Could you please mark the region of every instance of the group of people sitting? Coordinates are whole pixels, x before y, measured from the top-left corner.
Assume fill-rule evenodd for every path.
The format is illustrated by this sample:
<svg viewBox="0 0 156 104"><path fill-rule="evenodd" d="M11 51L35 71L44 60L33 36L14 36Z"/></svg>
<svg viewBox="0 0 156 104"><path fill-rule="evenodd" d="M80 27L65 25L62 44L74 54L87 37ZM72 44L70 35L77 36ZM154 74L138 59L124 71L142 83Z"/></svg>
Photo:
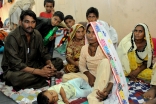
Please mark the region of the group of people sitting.
<svg viewBox="0 0 156 104"><path fill-rule="evenodd" d="M152 87L143 95L150 100L145 104L155 104L156 102L155 98L156 92L156 65L153 61L153 44L149 30L147 25L143 23L140 23L135 26L132 32L125 36L117 46L118 41L118 37L116 32L114 28L107 23L103 21L98 20L99 16L98 9L91 7L86 11L86 17L89 23L81 23L75 24L74 18L70 15L65 16L61 11L55 11L50 19L46 18L42 18L36 17L36 14L32 10L28 9L21 12L18 26L12 26L16 28L14 28L5 39L4 51L1 66L3 70L3 74L1 75L6 84L12 86L17 91L21 89L29 88L33 88L37 89L49 85L47 81L53 77L62 78L63 83L58 85L52 86L47 90L42 92L38 94L37 100L38 104L55 104L56 102L59 104L70 104L69 99L83 97L87 97L89 104L102 104L110 97L112 97L108 94L113 93L113 89L115 85L115 83L119 84L121 80L121 89L123 86L123 96L117 93L118 99L119 97L118 103L128 104L128 89L126 81L126 78L135 81L139 79L143 80L147 82L151 82ZM55 40L56 37L54 36L49 37L49 43L46 45L43 44L43 38L48 34L50 30L57 26L57 27L64 28L64 26L60 25L63 19L69 31L67 42L66 51L66 59L68 63L64 67L62 59L58 58L53 58L53 52ZM51 6L54 7L54 0L51 4L45 0L44 5L45 7L50 8ZM102 35L106 37L106 39L101 40ZM120 77L116 77L119 71ZM63 69L64 73L59 71ZM42 16L45 13L41 13ZM120 66L115 68L114 66ZM112 56L112 59L109 57Z"/></svg>

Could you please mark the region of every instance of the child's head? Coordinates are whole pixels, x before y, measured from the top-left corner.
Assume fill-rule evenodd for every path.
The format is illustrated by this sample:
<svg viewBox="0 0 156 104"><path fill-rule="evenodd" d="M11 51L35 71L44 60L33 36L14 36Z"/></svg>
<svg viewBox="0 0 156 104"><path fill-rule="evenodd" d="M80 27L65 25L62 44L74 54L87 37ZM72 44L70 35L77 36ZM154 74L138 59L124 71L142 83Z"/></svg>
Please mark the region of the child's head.
<svg viewBox="0 0 156 104"><path fill-rule="evenodd" d="M97 8L91 7L87 10L86 15L86 17L88 21L88 22L92 22L97 21L97 20L99 17L99 13Z"/></svg>
<svg viewBox="0 0 156 104"><path fill-rule="evenodd" d="M51 13L52 9L54 8L55 2L54 0L44 0L44 6L46 10L47 13Z"/></svg>
<svg viewBox="0 0 156 104"><path fill-rule="evenodd" d="M51 25L54 26L58 26L64 19L64 14L60 11L56 11L53 15L52 19L51 20Z"/></svg>
<svg viewBox="0 0 156 104"><path fill-rule="evenodd" d="M37 103L40 104L55 104L58 100L58 93L56 91L52 90L45 90L47 91L43 91L38 94L37 99Z"/></svg>
<svg viewBox="0 0 156 104"><path fill-rule="evenodd" d="M68 28L71 28L75 23L75 21L73 17L74 16L68 15L64 18L64 21Z"/></svg>

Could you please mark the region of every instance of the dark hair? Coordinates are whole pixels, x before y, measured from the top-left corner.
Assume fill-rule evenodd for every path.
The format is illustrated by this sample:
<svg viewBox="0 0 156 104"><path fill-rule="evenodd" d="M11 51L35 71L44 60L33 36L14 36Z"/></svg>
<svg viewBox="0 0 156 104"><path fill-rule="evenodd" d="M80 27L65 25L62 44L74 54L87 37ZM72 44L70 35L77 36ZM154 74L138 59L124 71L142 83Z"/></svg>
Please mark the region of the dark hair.
<svg viewBox="0 0 156 104"><path fill-rule="evenodd" d="M54 16L58 16L61 20L62 22L64 19L64 15L61 11L57 11L52 15Z"/></svg>
<svg viewBox="0 0 156 104"><path fill-rule="evenodd" d="M130 52L134 49L134 43L133 40L134 42L133 38L133 34L137 26L141 26L143 29L145 33L145 29L144 26L143 26L140 24L136 25L136 26L132 32L131 39L131 44L132 44L129 50L127 51ZM138 57L141 61L143 59L141 59ZM148 26L146 24L144 25ZM149 27L147 27L147 28L148 28ZM146 33L145 34L146 36ZM137 53L136 52L136 54L137 54Z"/></svg>
<svg viewBox="0 0 156 104"><path fill-rule="evenodd" d="M99 15L99 13L97 8L91 7L87 10L86 15L87 18L90 13L94 13L98 19Z"/></svg>
<svg viewBox="0 0 156 104"><path fill-rule="evenodd" d="M136 27L141 26L143 29L145 33L145 29L144 26L143 26L139 24L140 25L137 25L134 29L135 31ZM146 24L144 25L148 26ZM147 28L148 28L149 27L147 27ZM134 31L133 30L133 32L134 32Z"/></svg>
<svg viewBox="0 0 156 104"><path fill-rule="evenodd" d="M32 17L36 22L36 14L31 10L24 10L21 12L20 19L22 22L24 18L24 17L28 15L28 16Z"/></svg>
<svg viewBox="0 0 156 104"><path fill-rule="evenodd" d="M39 93L37 97L37 103L40 104L49 104L49 98L43 94L47 91L43 91Z"/></svg>
<svg viewBox="0 0 156 104"><path fill-rule="evenodd" d="M86 27L86 32L87 32L89 28L91 25L92 24L88 24L87 29Z"/></svg>
<svg viewBox="0 0 156 104"><path fill-rule="evenodd" d="M53 0L44 0L44 8L47 2L48 3L52 3L54 8L55 5L55 1Z"/></svg>
<svg viewBox="0 0 156 104"><path fill-rule="evenodd" d="M71 15L66 15L64 19L64 23L67 19L71 19L74 20L73 16Z"/></svg>

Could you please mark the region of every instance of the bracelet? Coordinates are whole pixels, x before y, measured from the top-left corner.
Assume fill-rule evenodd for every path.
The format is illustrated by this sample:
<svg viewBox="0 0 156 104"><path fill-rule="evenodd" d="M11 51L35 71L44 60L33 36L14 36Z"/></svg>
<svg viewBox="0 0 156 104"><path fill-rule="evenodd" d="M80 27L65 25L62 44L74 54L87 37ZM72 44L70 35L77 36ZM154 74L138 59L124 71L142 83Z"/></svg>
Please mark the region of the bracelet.
<svg viewBox="0 0 156 104"><path fill-rule="evenodd" d="M33 74L33 73L36 68L35 67L31 73Z"/></svg>

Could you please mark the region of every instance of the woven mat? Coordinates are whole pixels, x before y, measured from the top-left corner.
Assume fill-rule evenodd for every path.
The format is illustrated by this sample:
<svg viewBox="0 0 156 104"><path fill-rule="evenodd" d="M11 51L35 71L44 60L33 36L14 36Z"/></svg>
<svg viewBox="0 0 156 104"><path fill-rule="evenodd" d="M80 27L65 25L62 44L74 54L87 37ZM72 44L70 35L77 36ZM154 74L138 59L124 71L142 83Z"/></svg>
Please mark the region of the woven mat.
<svg viewBox="0 0 156 104"><path fill-rule="evenodd" d="M15 101L19 104L32 104L32 102L36 101L36 96L37 98L38 93L49 88L48 86L46 87L44 87L40 89L36 89L30 88L32 89L27 89L21 90L17 92L10 86L5 85L5 83L1 82L0 83L0 91L5 94L5 95L9 97Z"/></svg>
<svg viewBox="0 0 156 104"><path fill-rule="evenodd" d="M146 90L149 90L150 86L151 85L140 81L138 82L130 81L128 85L130 87L129 92L129 103L134 104L141 104L146 101L143 96L144 93L148 91Z"/></svg>

